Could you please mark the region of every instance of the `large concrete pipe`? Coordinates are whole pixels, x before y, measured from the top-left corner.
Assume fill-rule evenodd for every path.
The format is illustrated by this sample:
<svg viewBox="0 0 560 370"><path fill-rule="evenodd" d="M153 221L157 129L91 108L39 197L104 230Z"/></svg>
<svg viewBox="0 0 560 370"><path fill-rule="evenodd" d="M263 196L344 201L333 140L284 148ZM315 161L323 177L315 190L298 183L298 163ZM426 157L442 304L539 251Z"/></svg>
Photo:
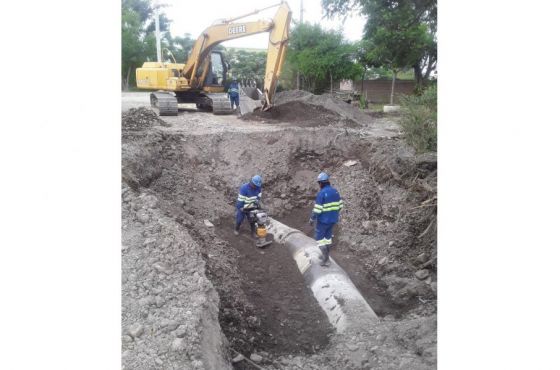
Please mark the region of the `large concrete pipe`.
<svg viewBox="0 0 560 370"><path fill-rule="evenodd" d="M268 232L273 235L276 242L287 247L291 253L307 283L319 304L327 315L330 322L336 329L340 333L349 329L358 329L377 321L378 317L357 289L343 269L331 258L331 265L327 267L320 266L320 259L321 253L315 240L307 236L300 231L289 227L271 218Z"/></svg>

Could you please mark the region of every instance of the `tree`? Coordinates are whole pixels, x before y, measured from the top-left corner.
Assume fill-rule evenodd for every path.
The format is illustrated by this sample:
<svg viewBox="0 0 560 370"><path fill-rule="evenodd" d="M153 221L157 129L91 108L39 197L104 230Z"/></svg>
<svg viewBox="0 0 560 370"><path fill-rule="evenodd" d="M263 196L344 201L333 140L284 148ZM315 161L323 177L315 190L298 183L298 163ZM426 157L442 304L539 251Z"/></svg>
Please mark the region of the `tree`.
<svg viewBox="0 0 560 370"><path fill-rule="evenodd" d="M153 61L157 60L155 29L155 22L154 18L155 10L148 0L122 0L122 23L121 27L122 47L122 69L121 73L122 81L122 88L127 90L130 85L135 85L135 69L141 67L145 61ZM165 6L160 6L160 33L164 60L172 60L164 50L169 50L180 64L185 62L194 42L188 33L183 36L173 37L169 32L171 22L161 10Z"/></svg>
<svg viewBox="0 0 560 370"><path fill-rule="evenodd" d="M413 67L422 57L429 43L429 38L426 24L415 22L415 14L413 9L405 2L398 3L391 0L377 0L365 6L374 15L367 20L364 31L364 37L370 44L365 57L369 64L375 67L385 66L392 71L392 83L390 105L394 103L394 88L397 72L403 69Z"/></svg>
<svg viewBox="0 0 560 370"><path fill-rule="evenodd" d="M367 21L364 31L364 40L374 41L371 37L377 33L377 28L386 28L379 31L378 42L384 33L392 36L392 42L398 41L399 47L415 49L410 51L410 58L405 58L414 70L417 86L421 88L436 69L437 63L437 0L322 0L322 5L329 17L337 15L345 16L354 11L359 11L367 17ZM379 49L386 49L381 54L385 55L389 45L384 45ZM403 59L402 56L393 59Z"/></svg>
<svg viewBox="0 0 560 370"><path fill-rule="evenodd" d="M231 66L232 75L239 79L259 81L263 80L264 78L266 66L267 52L265 51L252 51L241 49L231 48L226 50L227 58Z"/></svg>
<svg viewBox="0 0 560 370"><path fill-rule="evenodd" d="M333 90L333 82L342 79L353 79L362 74L362 68L355 62L357 50L356 46L344 40L340 31L324 31L318 24L312 25L304 23L297 25L291 34L288 57L288 63L292 64L299 71L303 78L304 86L316 93L323 92L330 84L330 90Z"/></svg>
<svg viewBox="0 0 560 370"><path fill-rule="evenodd" d="M127 90L130 85L135 82L135 75L134 70L140 66L146 59L146 46L144 41L146 34L145 30L146 23L153 14L153 10L148 0L122 0L121 35L122 71L121 69L122 84L122 88Z"/></svg>
<svg viewBox="0 0 560 370"><path fill-rule="evenodd" d="M165 37L163 42L165 46L173 55L175 59L178 63L185 63L192 48L195 42L195 40L188 33L181 36L172 37L168 32Z"/></svg>

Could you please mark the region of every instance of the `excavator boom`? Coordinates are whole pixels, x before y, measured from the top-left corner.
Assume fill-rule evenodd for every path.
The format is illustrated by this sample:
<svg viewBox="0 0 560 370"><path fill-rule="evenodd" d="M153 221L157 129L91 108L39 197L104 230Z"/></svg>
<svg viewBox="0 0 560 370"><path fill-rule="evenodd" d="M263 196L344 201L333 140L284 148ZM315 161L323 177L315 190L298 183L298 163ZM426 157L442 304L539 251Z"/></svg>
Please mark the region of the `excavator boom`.
<svg viewBox="0 0 560 370"><path fill-rule="evenodd" d="M278 10L273 21L274 25L270 33L268 49L267 61L263 91L265 101L263 106L263 110L267 110L272 106L273 98L275 93L278 80L285 60L289 33L289 27L291 20L291 11L287 5L283 3Z"/></svg>
<svg viewBox="0 0 560 370"><path fill-rule="evenodd" d="M214 47L222 42L252 35L268 31L274 26L271 22L261 21L256 22L236 23L229 23L214 25L207 28L199 37L196 41L182 71L182 76L186 78L189 82L190 86L194 87L198 87L202 86L205 76L200 67L206 61L209 54Z"/></svg>

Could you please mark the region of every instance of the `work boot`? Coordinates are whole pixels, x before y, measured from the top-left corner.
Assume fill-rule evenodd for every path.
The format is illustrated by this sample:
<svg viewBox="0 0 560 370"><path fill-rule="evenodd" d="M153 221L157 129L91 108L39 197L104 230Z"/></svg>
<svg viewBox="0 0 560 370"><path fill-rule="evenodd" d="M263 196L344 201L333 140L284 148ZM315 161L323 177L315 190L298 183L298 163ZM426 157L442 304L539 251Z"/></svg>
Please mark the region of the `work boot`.
<svg viewBox="0 0 560 370"><path fill-rule="evenodd" d="M234 235L238 236L239 234L239 229L238 227L234 227L234 232L233 230Z"/></svg>
<svg viewBox="0 0 560 370"><path fill-rule="evenodd" d="M321 246L319 247L322 253L322 255L320 258L320 265L322 266L326 266L328 267L330 265L328 247L326 246Z"/></svg>

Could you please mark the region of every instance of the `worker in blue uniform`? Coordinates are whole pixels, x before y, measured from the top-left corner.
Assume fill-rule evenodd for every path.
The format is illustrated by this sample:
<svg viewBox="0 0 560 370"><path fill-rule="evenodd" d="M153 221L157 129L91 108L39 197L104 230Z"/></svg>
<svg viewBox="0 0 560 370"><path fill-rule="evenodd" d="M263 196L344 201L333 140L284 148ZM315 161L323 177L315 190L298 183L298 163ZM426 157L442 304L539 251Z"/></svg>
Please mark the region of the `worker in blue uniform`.
<svg viewBox="0 0 560 370"><path fill-rule="evenodd" d="M236 204L237 211L234 232L235 235L239 235L239 229L243 221L247 216L247 211L255 208L259 208L262 194L261 192L262 182L262 176L256 175L252 177L250 182L243 184L240 188ZM250 223L251 231L251 235L255 238L255 225Z"/></svg>
<svg viewBox="0 0 560 370"><path fill-rule="evenodd" d="M320 189L316 197L315 204L309 222L310 226L316 221L315 236L316 242L322 253L320 261L321 266L330 266L329 254L332 243L332 231L334 226L339 220L339 215L340 211L343 207L343 202L337 190L329 183L329 177L326 173L321 172L317 179Z"/></svg>
<svg viewBox="0 0 560 370"><path fill-rule="evenodd" d="M232 111L234 108L234 104L238 109L239 105L239 85L236 78L233 78L233 79L230 85L227 93L230 100Z"/></svg>

